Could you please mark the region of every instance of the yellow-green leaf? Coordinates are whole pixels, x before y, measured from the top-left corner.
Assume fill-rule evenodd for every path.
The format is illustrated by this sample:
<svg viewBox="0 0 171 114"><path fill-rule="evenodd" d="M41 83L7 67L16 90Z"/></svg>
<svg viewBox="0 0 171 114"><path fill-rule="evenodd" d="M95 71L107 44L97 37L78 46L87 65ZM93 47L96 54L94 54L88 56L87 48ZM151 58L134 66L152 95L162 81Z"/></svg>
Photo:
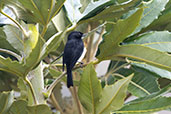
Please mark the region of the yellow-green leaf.
<svg viewBox="0 0 171 114"><path fill-rule="evenodd" d="M101 94L101 98L98 103L96 109L96 114L110 114L111 111L112 113L112 111L120 109L123 105L124 104L124 100L126 96L127 89L129 82L130 82L133 75L130 76L125 78L118 81L113 85L105 86L106 87L102 90Z"/></svg>
<svg viewBox="0 0 171 114"><path fill-rule="evenodd" d="M80 85L78 91L78 95L81 102L84 107L85 108L90 112L92 112L92 114L95 114L96 112L95 108L98 101L100 97L101 90L102 90L100 82L97 77L96 74L93 64L89 64L84 70L80 81Z"/></svg>

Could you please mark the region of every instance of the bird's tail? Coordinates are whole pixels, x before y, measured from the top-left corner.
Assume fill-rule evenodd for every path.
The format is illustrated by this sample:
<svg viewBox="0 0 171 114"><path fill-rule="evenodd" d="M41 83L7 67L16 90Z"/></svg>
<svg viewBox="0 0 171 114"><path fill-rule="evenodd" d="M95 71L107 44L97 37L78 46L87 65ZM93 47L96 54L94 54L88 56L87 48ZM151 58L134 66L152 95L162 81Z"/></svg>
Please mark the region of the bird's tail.
<svg viewBox="0 0 171 114"><path fill-rule="evenodd" d="M70 68L67 68L67 86L69 89L72 85L73 86L72 71Z"/></svg>

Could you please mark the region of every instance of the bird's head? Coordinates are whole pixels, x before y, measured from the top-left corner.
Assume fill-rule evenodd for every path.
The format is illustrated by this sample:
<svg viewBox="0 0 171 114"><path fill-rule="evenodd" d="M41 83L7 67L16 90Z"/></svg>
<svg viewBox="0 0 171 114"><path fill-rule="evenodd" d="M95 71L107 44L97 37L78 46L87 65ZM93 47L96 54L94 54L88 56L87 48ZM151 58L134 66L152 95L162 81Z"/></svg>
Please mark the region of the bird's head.
<svg viewBox="0 0 171 114"><path fill-rule="evenodd" d="M78 31L74 31L70 33L68 37L68 40L75 39L81 39L83 35L83 33Z"/></svg>

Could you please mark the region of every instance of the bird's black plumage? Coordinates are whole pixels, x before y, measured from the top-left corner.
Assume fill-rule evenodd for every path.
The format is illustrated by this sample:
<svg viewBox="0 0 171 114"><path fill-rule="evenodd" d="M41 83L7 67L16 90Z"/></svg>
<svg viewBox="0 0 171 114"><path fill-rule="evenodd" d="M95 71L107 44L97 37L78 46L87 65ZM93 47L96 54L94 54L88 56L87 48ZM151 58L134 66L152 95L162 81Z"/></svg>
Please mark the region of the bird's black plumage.
<svg viewBox="0 0 171 114"><path fill-rule="evenodd" d="M72 70L78 59L79 59L83 52L84 46L82 39L81 39L83 35L83 33L76 31L74 31L70 33L68 37L68 40L66 44L64 49L63 62L63 71L64 69L64 65L66 65L67 69L67 86L68 88L72 86L73 86L72 71Z"/></svg>

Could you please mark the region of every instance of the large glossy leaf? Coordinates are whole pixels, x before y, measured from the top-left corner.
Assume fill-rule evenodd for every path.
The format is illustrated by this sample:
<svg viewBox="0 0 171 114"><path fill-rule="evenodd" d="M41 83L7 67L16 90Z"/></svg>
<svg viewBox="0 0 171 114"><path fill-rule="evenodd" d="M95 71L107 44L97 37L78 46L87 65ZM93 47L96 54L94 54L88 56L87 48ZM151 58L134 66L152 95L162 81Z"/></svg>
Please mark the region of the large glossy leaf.
<svg viewBox="0 0 171 114"><path fill-rule="evenodd" d="M13 61L9 58L5 58L1 56L0 57L0 70L7 71L5 72L9 72L20 77L23 77L25 73L26 69L26 68L23 67L22 64L18 63L20 62L14 61Z"/></svg>
<svg viewBox="0 0 171 114"><path fill-rule="evenodd" d="M11 24L13 24L14 26L14 22L12 21L7 17L1 14L0 15L0 25ZM3 12L11 17L11 18L15 19L16 17L14 13L9 9L11 8L5 7L2 9L2 13ZM0 5L2 3L3 4L2 0L1 1Z"/></svg>
<svg viewBox="0 0 171 114"><path fill-rule="evenodd" d="M129 44L141 44L145 46L153 48L164 52L169 52L170 54L171 50L171 33L167 31L162 31L160 32L152 32L146 33L138 37L134 40L126 43Z"/></svg>
<svg viewBox="0 0 171 114"><path fill-rule="evenodd" d="M65 4L64 2L65 10L66 8L68 19L69 17L70 22L75 23L79 21L79 20L82 16L82 15L79 10L80 6L81 8L80 0L66 0Z"/></svg>
<svg viewBox="0 0 171 114"><path fill-rule="evenodd" d="M147 63L154 66L164 69L171 71L171 61L170 63L171 56L168 54L164 52L159 51L152 48L147 47L140 45L127 45L119 47L118 47L113 50L109 51L112 53L107 57L105 58L108 59L113 59L111 58L116 56L119 57L127 57L135 59L146 62Z"/></svg>
<svg viewBox="0 0 171 114"><path fill-rule="evenodd" d="M5 26L4 27L4 31L6 35L6 40L18 51L22 54L24 53L24 43L22 35L22 32L16 27L12 25L7 25Z"/></svg>
<svg viewBox="0 0 171 114"><path fill-rule="evenodd" d="M169 0L151 0L151 1L144 3L144 5L146 8L144 10L141 21L140 20L140 25L138 26L134 32L135 33L139 32L141 29L146 27L150 24L157 18L158 18L158 17L164 9Z"/></svg>
<svg viewBox="0 0 171 114"><path fill-rule="evenodd" d="M27 111L26 106L27 108L27 102L22 100L16 100L18 101L14 101L9 110L9 114L28 114Z"/></svg>
<svg viewBox="0 0 171 114"><path fill-rule="evenodd" d="M33 50L36 46L38 42L39 36L38 30L36 26L32 24L24 25L28 28L25 29L27 30L29 35L28 34L28 38L23 39L24 43L24 53L26 56L27 58L29 56L32 51L32 48Z"/></svg>
<svg viewBox="0 0 171 114"><path fill-rule="evenodd" d="M44 97L42 93L42 92L44 89L44 81L43 70L43 66L42 62L38 65L40 66L37 66L34 70L29 73L34 76L31 81L34 91L35 95L36 98L38 103L40 104L44 104L45 102Z"/></svg>
<svg viewBox="0 0 171 114"><path fill-rule="evenodd" d="M161 78L166 78L171 80L171 72L170 72L167 70L161 69L147 64L143 63L132 63L132 65L136 66L151 72L154 73L156 77L161 77L159 78L163 77Z"/></svg>
<svg viewBox="0 0 171 114"><path fill-rule="evenodd" d="M159 18L155 20L147 27L141 30L141 33L151 30L154 30L152 31L157 30L158 31L167 30L171 32L171 8L168 7L170 7L171 3L171 1L170 1L169 1L167 5L168 6L167 10L166 8L159 17ZM170 2L170 5L169 3Z"/></svg>
<svg viewBox="0 0 171 114"><path fill-rule="evenodd" d="M157 98L164 95L169 94L167 93L171 92L171 84L163 88L159 91L151 94L147 96L138 98L138 99L133 100L125 104L135 103L145 101L152 99Z"/></svg>
<svg viewBox="0 0 171 114"><path fill-rule="evenodd" d="M128 63L124 62L119 62L117 66L118 67L113 68L112 66L115 62L116 65L116 63L115 61L111 61L110 66L108 69L109 71L107 72L111 74L108 74L114 78L114 79L123 78L126 76L131 74L134 73L134 76L128 87L128 91L133 95L138 97L142 97L148 95L152 94L151 93L159 91L159 86L157 80L158 78L155 76L158 74L155 74L146 69L144 69L141 67L139 67L133 64L127 65L126 64ZM113 79L112 78L108 78L108 82L112 82ZM118 69L120 67L124 65L126 65L126 66L119 69ZM119 70L115 71L117 69Z"/></svg>
<svg viewBox="0 0 171 114"><path fill-rule="evenodd" d="M6 37L5 32L4 32L2 27L0 27L0 35L1 33L0 38L0 48L7 49L17 53L19 53L15 48L11 46L11 45L6 39Z"/></svg>
<svg viewBox="0 0 171 114"><path fill-rule="evenodd" d="M81 9L81 4L79 0L67 0L64 5L65 5L65 6L69 20L73 23L79 22L81 20L85 20L96 15L98 13L105 9L106 7L111 5L115 3L115 0L100 0L95 2L92 0L88 3L90 4L87 4L86 9L84 5L83 4L83 8L84 10L82 14L79 9L80 7Z"/></svg>
<svg viewBox="0 0 171 114"><path fill-rule="evenodd" d="M111 5L106 8L102 11L92 17L91 17L85 21L89 20L87 21L91 21L106 20L110 20L114 21L114 19L120 18L123 14L134 8L139 5L140 5L140 4L142 0L133 0L129 2L127 0L127 3L117 4Z"/></svg>
<svg viewBox="0 0 171 114"><path fill-rule="evenodd" d="M152 73L140 68L132 67L134 68L131 68L135 70L134 76L131 83L128 88L129 92L138 97L142 97L148 95L149 95L154 92L156 92L160 90L159 87L157 80L159 78L154 77L153 73Z"/></svg>
<svg viewBox="0 0 171 114"><path fill-rule="evenodd" d="M28 70L25 71L25 75L27 75L27 73L35 67L40 61L41 60L40 57L43 45L43 43L40 37L39 37L36 45L30 54L26 59L26 61L23 61L23 67L24 67Z"/></svg>
<svg viewBox="0 0 171 114"><path fill-rule="evenodd" d="M120 80L115 83L114 85L107 86L106 85L103 89L101 93L101 98L97 104L96 110L96 114L108 114L113 111L116 110L120 109L123 106L125 97L126 97L126 92L129 82L131 81L132 75L128 77Z"/></svg>
<svg viewBox="0 0 171 114"><path fill-rule="evenodd" d="M138 25L141 18L142 12L143 14L143 9L139 9L139 10L128 18L124 20L120 20L115 24L116 23L108 24L107 25L107 29L108 33L104 36L104 40L103 41L99 46L99 48L100 54L98 55L97 56L98 59L102 60L111 55L112 53L112 51L116 50L115 46L116 48L120 42L124 40L127 36L133 32Z"/></svg>
<svg viewBox="0 0 171 114"><path fill-rule="evenodd" d="M66 30L62 32L60 32L52 36L43 46L43 48L41 52L41 56L39 57L43 58L47 56L50 52L54 51L60 46L61 42L65 36L66 34Z"/></svg>
<svg viewBox="0 0 171 114"><path fill-rule="evenodd" d="M22 78L19 78L17 84L17 86L20 90L20 99L26 100L28 97L29 96L28 91L29 90L28 86L27 86Z"/></svg>
<svg viewBox="0 0 171 114"><path fill-rule="evenodd" d="M42 105L28 106L27 105L28 114L52 114L52 112L51 112L49 107L47 105L41 104Z"/></svg>
<svg viewBox="0 0 171 114"><path fill-rule="evenodd" d="M14 99L14 92L12 91L10 92L6 92L0 93L0 102L1 100L0 105L0 113L2 114L6 114L8 111L10 107L11 106Z"/></svg>
<svg viewBox="0 0 171 114"><path fill-rule="evenodd" d="M171 106L171 102L167 102L170 101L171 101L171 97L157 97L159 98L149 99L151 100L142 101L134 103L129 103L131 104L126 105L123 107L118 111L116 111L116 113L120 113L120 114L124 113L129 114L139 114L154 112L170 108Z"/></svg>
<svg viewBox="0 0 171 114"><path fill-rule="evenodd" d="M28 22L40 23L44 25L47 25L52 18L53 17L57 14L63 5L65 1L66 0L17 0L19 1L11 0L6 0L5 3L6 4L10 6L11 6L15 7L15 11L17 11L17 15L18 13L20 17L18 18L23 19Z"/></svg>
<svg viewBox="0 0 171 114"><path fill-rule="evenodd" d="M69 23L70 25L70 23L66 15L65 9L63 7L58 14L52 19L52 21L54 25L58 31L64 31L65 29L68 25Z"/></svg>
<svg viewBox="0 0 171 114"><path fill-rule="evenodd" d="M82 20L84 20L92 17L96 15L100 12L102 11L107 7L111 5L116 4L116 0L107 0L103 1L105 0L101 0L94 2L92 1L94 0L91 0L91 1L87 6L83 13L82 12L83 16L81 19Z"/></svg>
<svg viewBox="0 0 171 114"><path fill-rule="evenodd" d="M94 70L93 64L89 64L84 70L82 76L81 75L80 85L78 91L78 95L80 100L82 104L88 111L93 113L94 114L96 113L96 109L95 111L96 105L100 97L100 94L102 90L100 82L98 79L96 75L95 68Z"/></svg>
<svg viewBox="0 0 171 114"><path fill-rule="evenodd" d="M26 31L28 32L28 36L27 38L23 37L22 31L20 31L17 27L10 25L8 25L4 26L4 31L6 35L6 40L17 50L18 50L23 57L27 57L31 52L33 48L34 48L37 43L38 39L38 31L35 25L31 24L26 25L26 24L23 23L22 25L24 26Z"/></svg>
<svg viewBox="0 0 171 114"><path fill-rule="evenodd" d="M13 37L11 33L8 33L11 35L10 38L15 40L12 42L9 38L8 40L14 47L17 46L15 47L22 50L19 50L24 52L21 52L24 57L25 57L23 61L19 63L18 61L12 61L8 58L3 58L5 57L0 56L0 64L1 70L2 70L13 73L14 74L18 76L22 77L26 76L28 72L34 68L40 60L40 53L42 49L42 41L38 36L37 30L35 26L33 25L28 25L28 27L30 34L28 38L28 39L21 41L23 40L18 40L17 37ZM20 46L20 43L21 44L21 48ZM16 32L18 33L17 30ZM17 44L18 42L19 44ZM14 33L15 35L15 32ZM22 45L21 43L22 42Z"/></svg>

